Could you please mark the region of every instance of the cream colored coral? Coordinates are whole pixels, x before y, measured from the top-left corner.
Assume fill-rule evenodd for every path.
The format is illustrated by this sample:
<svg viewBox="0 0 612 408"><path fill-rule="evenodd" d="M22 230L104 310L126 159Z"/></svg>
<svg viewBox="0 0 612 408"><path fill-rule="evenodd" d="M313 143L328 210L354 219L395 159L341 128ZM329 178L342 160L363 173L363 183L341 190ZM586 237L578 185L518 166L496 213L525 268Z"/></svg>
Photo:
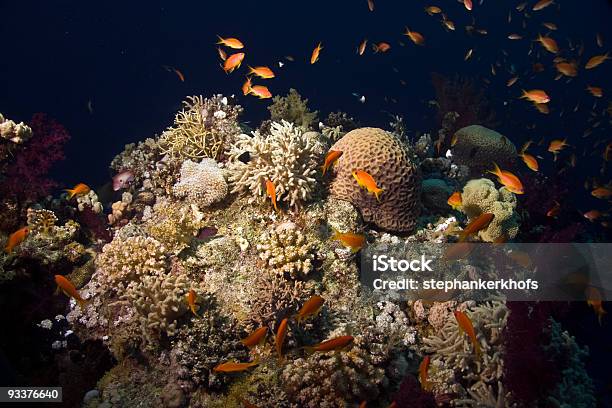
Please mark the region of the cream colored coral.
<svg viewBox="0 0 612 408"><path fill-rule="evenodd" d="M259 257L278 275L282 275L286 274L294 278L302 278L308 276L313 270L313 263L315 256L315 245L307 241L305 235L292 223L284 223L264 233L260 239L260 243L256 246L259 253Z"/></svg>
<svg viewBox="0 0 612 408"><path fill-rule="evenodd" d="M203 214L199 211L197 206L168 199L160 199L154 206L146 222L146 229L149 235L156 239L166 247L168 251L176 254L186 247L202 226L203 228Z"/></svg>
<svg viewBox="0 0 612 408"><path fill-rule="evenodd" d="M488 227L478 232L478 236L485 242L494 242L502 238L506 240L512 239L517 235L519 227L519 221L518 214L515 212L517 203L516 196L503 187L498 190L495 185L491 180L483 178L471 180L466 184L462 192L462 207L459 209L468 217L468 221L472 221L483 213L491 213L495 215Z"/></svg>
<svg viewBox="0 0 612 408"><path fill-rule="evenodd" d="M206 207L223 200L226 196L228 192L228 186L222 169L218 165L214 159L206 158L197 163L190 160L183 161L180 172L180 181L175 184L173 188L174 194L178 197L186 197L192 202L202 207Z"/></svg>
<svg viewBox="0 0 612 408"><path fill-rule="evenodd" d="M111 206L112 213L108 215L108 220L111 225L116 223L122 219L129 206L132 202L132 194L128 192L123 192L121 201L114 202Z"/></svg>
<svg viewBox="0 0 612 408"><path fill-rule="evenodd" d="M312 132L304 133L302 129L286 121L271 123L271 135L263 135L255 130L252 137L245 134L240 135L237 142L232 146L229 152L230 159L228 166L230 173L229 179L233 187L232 192L239 192L252 194L249 202L266 199L266 180L271 180L276 188L276 194L278 202L285 202L294 209L299 209L302 205L313 197L318 183L315 177L320 168L323 150L322 145L314 136ZM248 162L244 163L240 159L246 152L250 156Z"/></svg>
<svg viewBox="0 0 612 408"><path fill-rule="evenodd" d="M0 138L4 139L16 144L20 144L32 137L32 132L31 128L23 123L24 122L17 123L12 120L5 119L1 113L0 115Z"/></svg>
<svg viewBox="0 0 612 408"><path fill-rule="evenodd" d="M98 214L102 213L103 209L102 205L99 201L98 197L94 190L90 190L87 194L77 196L76 201L77 199L77 206L79 211L83 211L87 208L90 208L94 213Z"/></svg>

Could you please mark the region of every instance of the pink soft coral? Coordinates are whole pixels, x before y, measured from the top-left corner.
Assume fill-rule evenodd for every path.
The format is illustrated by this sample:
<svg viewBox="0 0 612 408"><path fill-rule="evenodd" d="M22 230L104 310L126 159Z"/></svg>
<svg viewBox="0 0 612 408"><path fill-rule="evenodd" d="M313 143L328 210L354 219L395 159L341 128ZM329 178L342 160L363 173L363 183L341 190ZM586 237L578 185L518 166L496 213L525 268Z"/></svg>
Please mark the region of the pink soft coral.
<svg viewBox="0 0 612 408"><path fill-rule="evenodd" d="M47 173L54 163L64 159L63 147L70 137L65 128L55 120L42 113L33 114L32 120L29 124L33 132L33 136L15 155L6 172L5 177L0 188L0 194L5 197L9 197L17 200L22 203L35 200L49 193L52 188L56 186L55 182L47 177Z"/></svg>

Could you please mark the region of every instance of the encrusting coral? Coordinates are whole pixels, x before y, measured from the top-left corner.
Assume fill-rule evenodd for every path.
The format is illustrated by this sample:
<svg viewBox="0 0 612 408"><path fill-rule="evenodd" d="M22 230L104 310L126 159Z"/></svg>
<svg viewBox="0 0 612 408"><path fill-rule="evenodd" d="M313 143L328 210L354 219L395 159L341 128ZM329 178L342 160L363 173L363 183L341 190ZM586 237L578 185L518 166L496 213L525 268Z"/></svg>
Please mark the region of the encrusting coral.
<svg viewBox="0 0 612 408"><path fill-rule="evenodd" d="M325 149L321 142L310 136L315 136L310 132L304 133L302 129L286 121L272 123L270 135L264 135L255 130L252 137L244 134L240 135L237 141L230 149L228 167L230 172L229 181L233 186L232 193L238 192L252 194L249 203L266 197L266 180L270 180L275 184L277 200L281 202L286 202L292 209L299 209L304 203L313 198L318 183L315 177L319 169L320 161ZM246 152L249 157L246 163L240 160Z"/></svg>
<svg viewBox="0 0 612 408"><path fill-rule="evenodd" d="M459 209L468 217L468 221L475 219L483 213L493 213L494 217L488 226L478 232L478 236L485 242L495 242L500 239L511 240L517 235L519 228L519 217L515 210L517 203L516 196L504 187L497 189L491 180L482 178L471 180L466 184L462 192L462 207Z"/></svg>
<svg viewBox="0 0 612 408"><path fill-rule="evenodd" d="M312 124L317 122L317 111L312 112L307 108L308 99L302 99L300 95L295 89L291 88L286 96L280 96L278 95L273 98L273 103L267 108L270 112L272 121L279 122L283 120L294 124L301 127L306 130L311 128Z"/></svg>
<svg viewBox="0 0 612 408"><path fill-rule="evenodd" d="M399 140L384 130L376 128L361 128L350 131L329 149L343 152L333 169L335 175L330 185L330 193L337 198L351 202L360 210L364 220L384 229L400 232L409 232L414 229L420 209L420 192L421 186L420 173L409 152ZM359 187L352 174L356 170L362 170L369 173L383 191L378 202L375 197Z"/></svg>
<svg viewBox="0 0 612 408"><path fill-rule="evenodd" d="M206 207L223 200L226 196L228 192L228 186L224 176L223 170L219 168L214 159L206 158L198 163L188 160L184 161L181 167L180 174L180 181L174 185L173 190L174 194L178 197L187 197L189 201L203 207Z"/></svg>
<svg viewBox="0 0 612 408"><path fill-rule="evenodd" d="M190 96L184 102L184 109L175 116L174 125L163 132L159 139L158 144L161 151L173 157L198 160L204 158L218 159L224 150L224 145L231 142L240 132L238 117L242 112L242 108L238 105L231 105L226 97L216 95L210 98L204 98L200 96Z"/></svg>
<svg viewBox="0 0 612 408"><path fill-rule="evenodd" d="M143 215L143 220L146 220L145 228L149 235L164 245L168 252L178 253L188 245L202 225L203 214L199 210L195 204L184 203L175 201L168 199L160 199L153 207L149 214Z"/></svg>
<svg viewBox="0 0 612 408"><path fill-rule="evenodd" d="M453 159L457 164L466 165L474 172L481 171L492 168L494 162L503 168L512 165L517 155L517 150L513 143L506 137L495 131L479 125L471 125L462 128L457 131L453 137L456 142L451 148L452 150Z"/></svg>

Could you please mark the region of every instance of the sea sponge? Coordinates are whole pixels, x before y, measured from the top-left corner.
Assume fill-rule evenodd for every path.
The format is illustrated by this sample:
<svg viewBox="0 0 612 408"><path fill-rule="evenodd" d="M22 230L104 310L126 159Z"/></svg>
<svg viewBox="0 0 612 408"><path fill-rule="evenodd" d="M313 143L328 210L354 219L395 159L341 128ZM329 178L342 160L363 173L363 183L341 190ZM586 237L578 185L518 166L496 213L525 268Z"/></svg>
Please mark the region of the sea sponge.
<svg viewBox="0 0 612 408"><path fill-rule="evenodd" d="M504 187L497 190L494 183L488 179L483 178L470 180L464 187L462 194L462 207L459 209L468 217L468 221L475 219L483 213L493 213L494 217L488 227L478 232L479 238L486 242L493 242L503 238L507 240L513 239L517 235L519 228L519 217L515 210L517 203L516 196Z"/></svg>
<svg viewBox="0 0 612 408"><path fill-rule="evenodd" d="M173 190L174 194L178 197L188 197L189 201L203 207L209 206L224 199L228 192L228 186L224 176L223 170L221 170L214 159L206 158L198 163L188 160L182 163L180 181L174 185Z"/></svg>
<svg viewBox="0 0 612 408"><path fill-rule="evenodd" d="M337 198L351 202L360 210L364 221L369 222L383 229L400 232L409 232L413 230L420 210L420 191L421 187L420 172L407 150L399 140L384 130L377 128L360 128L351 131L332 146L330 150L338 150L344 152L333 169L336 175L330 185L330 193ZM374 196L360 188L352 175L353 170L364 170L372 176L383 191L378 202Z"/></svg>
<svg viewBox="0 0 612 408"><path fill-rule="evenodd" d="M230 172L229 181L233 186L232 193L239 192L253 194L249 202L259 199L265 200L266 194L265 181L270 180L274 183L278 202L286 202L291 207L297 210L307 201L313 197L318 183L315 177L319 170L321 160L325 147L315 136L319 133L309 132L304 133L302 129L286 121L272 123L270 135L264 135L255 130L252 137L245 134L240 135L237 142L230 148L228 167ZM245 156L249 156L246 163L240 160Z"/></svg>
<svg viewBox="0 0 612 408"><path fill-rule="evenodd" d="M221 95L216 95L210 98L204 98L200 95L187 97L183 110L176 114L173 126L164 131L160 137L158 143L162 152L171 156L186 159L218 158L223 151L225 142L230 143L241 132L238 123L238 117L242 112L242 108L238 105L232 105L228 102L228 98Z"/></svg>
<svg viewBox="0 0 612 408"><path fill-rule="evenodd" d="M463 165L467 165L473 172L477 172L492 168L494 162L503 167L511 167L517 155L517 150L513 143L506 137L495 131L479 125L471 125L462 128L457 131L454 136L456 142L452 149L453 160L458 164Z"/></svg>
<svg viewBox="0 0 612 408"><path fill-rule="evenodd" d="M300 95L295 89L291 88L286 96L280 96L278 95L273 98L273 103L267 108L270 112L272 121L279 122L283 120L290 122L305 129L311 128L312 124L317 122L317 111L312 112L307 108L308 99L302 99Z"/></svg>

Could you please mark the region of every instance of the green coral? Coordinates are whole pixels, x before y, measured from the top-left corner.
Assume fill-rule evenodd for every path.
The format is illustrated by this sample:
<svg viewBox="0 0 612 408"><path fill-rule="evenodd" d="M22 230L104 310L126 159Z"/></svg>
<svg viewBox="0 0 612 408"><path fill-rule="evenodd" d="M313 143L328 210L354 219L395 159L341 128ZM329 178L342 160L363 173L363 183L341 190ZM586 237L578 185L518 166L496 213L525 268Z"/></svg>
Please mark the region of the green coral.
<svg viewBox="0 0 612 408"><path fill-rule="evenodd" d="M279 122L283 120L290 122L305 129L310 129L314 123L318 121L317 117L318 111L311 112L307 107L308 99L302 99L300 94L295 89L291 88L286 96L280 96L278 95L273 98L273 103L267 108L270 112L272 121Z"/></svg>

